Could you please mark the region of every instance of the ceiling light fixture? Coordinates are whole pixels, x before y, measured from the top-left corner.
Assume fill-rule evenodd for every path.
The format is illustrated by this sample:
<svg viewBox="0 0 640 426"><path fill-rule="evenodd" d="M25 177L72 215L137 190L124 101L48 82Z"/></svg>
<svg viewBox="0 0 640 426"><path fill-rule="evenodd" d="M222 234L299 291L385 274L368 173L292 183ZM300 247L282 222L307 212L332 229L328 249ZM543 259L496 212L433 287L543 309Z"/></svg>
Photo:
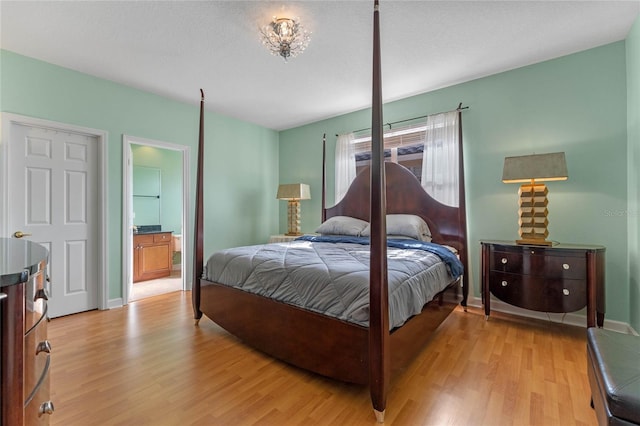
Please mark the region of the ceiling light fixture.
<svg viewBox="0 0 640 426"><path fill-rule="evenodd" d="M289 57L293 58L302 53L309 44L311 33L304 29L298 18L294 19L286 18L278 18L274 16L273 21L261 29L262 39L263 44L273 55L283 57L286 63Z"/></svg>

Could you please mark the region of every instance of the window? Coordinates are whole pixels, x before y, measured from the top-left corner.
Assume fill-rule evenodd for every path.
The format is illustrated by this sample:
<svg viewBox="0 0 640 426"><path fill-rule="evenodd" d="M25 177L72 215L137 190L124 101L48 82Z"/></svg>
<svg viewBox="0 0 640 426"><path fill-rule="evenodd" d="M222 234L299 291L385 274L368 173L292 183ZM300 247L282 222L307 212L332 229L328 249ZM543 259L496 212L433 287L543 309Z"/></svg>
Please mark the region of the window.
<svg viewBox="0 0 640 426"><path fill-rule="evenodd" d="M384 134L384 152L385 160L400 164L412 171L427 193L440 202L452 206L458 206L459 166L458 160L460 125L458 118L459 110L431 115L420 121L414 120L412 124L390 129ZM371 163L371 134L368 130L367 133L349 134L339 136L336 147L336 203L341 199L355 175ZM355 174L352 168L355 160L356 166Z"/></svg>
<svg viewBox="0 0 640 426"><path fill-rule="evenodd" d="M420 181L422 177L422 166L426 126L423 122L419 124L401 127L389 131L384 134L384 144L385 148L384 153L385 161L395 162L401 164L410 170ZM371 133L354 138L353 142L355 147L356 173L358 173L365 167L371 164Z"/></svg>

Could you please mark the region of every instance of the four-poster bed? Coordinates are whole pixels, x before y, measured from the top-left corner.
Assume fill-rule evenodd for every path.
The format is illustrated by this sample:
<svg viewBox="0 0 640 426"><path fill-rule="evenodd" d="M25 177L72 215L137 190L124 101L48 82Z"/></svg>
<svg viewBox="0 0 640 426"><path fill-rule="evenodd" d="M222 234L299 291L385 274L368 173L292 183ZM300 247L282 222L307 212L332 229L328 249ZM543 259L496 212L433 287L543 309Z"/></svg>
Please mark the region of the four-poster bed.
<svg viewBox="0 0 640 426"><path fill-rule="evenodd" d="M203 202L202 198L203 112L204 93L202 93L198 160L195 231L193 306L196 322L204 315L249 345L288 363L338 380L369 385L374 410L379 423L384 420L386 397L392 373L404 369L422 348L430 335L458 304L442 297L444 291L453 288L457 299L457 288L462 283L462 305L466 306L468 288L466 275L456 277L451 266L432 266L449 273L439 288L406 320L390 324L389 274L396 276L397 264L395 250L405 250L387 247L387 215L411 215L424 221L430 231L432 242L454 248L463 266L467 270L466 227L461 141L459 137L460 207L445 206L429 196L409 170L394 163L384 163L382 140L382 102L380 88L379 24L378 1L375 1L374 16L372 151L371 168L358 175L342 200L330 209L325 206L324 162L326 157L323 145L323 221L345 217L368 222L370 227L369 248L359 246L368 260L368 286L364 292L368 303L357 312L368 312L366 321L359 323L331 314L325 314L315 307L306 308L265 296L259 290L252 292L214 281L212 276L220 277L228 271L213 271L215 263L211 260L217 255L218 264L222 255L224 268L235 260L225 263L227 254L216 253L207 263L203 255ZM294 246L314 247L312 251L324 251L327 242L304 242L283 243L285 247L274 256L280 258L296 251ZM248 263L253 263L257 250L263 250L263 246L248 247L252 257ZM292 273L288 271L282 274L287 281ZM275 249L276 244L269 244L267 250ZM348 247L350 255L358 251ZM394 291L392 305L397 304ZM394 277L393 290L398 285Z"/></svg>

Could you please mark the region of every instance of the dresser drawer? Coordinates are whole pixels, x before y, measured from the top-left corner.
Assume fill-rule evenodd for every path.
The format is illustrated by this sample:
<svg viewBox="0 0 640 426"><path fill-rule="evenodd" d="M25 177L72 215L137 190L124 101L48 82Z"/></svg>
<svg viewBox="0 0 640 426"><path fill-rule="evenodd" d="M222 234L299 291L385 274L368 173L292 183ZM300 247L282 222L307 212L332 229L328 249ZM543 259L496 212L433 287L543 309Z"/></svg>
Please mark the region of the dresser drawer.
<svg viewBox="0 0 640 426"><path fill-rule="evenodd" d="M494 251L491 256L490 265L491 270L512 273L521 273L523 270L523 255L521 251Z"/></svg>
<svg viewBox="0 0 640 426"><path fill-rule="evenodd" d="M47 319L43 319L25 335L24 348L24 397L26 402L29 395L33 392L42 376L49 358L51 349L51 345L47 338Z"/></svg>
<svg viewBox="0 0 640 426"><path fill-rule="evenodd" d="M50 393L50 356L46 353L44 368L35 388L25 401L24 410L24 424L29 426L38 425L48 425L50 421L50 417L53 412L53 405L49 397Z"/></svg>
<svg viewBox="0 0 640 426"><path fill-rule="evenodd" d="M154 241L154 234L145 234L141 235L134 235L134 247L135 245L144 244L152 244Z"/></svg>
<svg viewBox="0 0 640 426"><path fill-rule="evenodd" d="M490 261L490 270L551 278L580 279L586 279L586 257L582 254L577 255L571 252L555 251L546 250L542 248L523 248L525 249L507 250L503 251L497 250L492 253Z"/></svg>
<svg viewBox="0 0 640 426"><path fill-rule="evenodd" d="M44 271L40 271L32 276L32 277L29 281L25 283L25 330L27 332L46 316L48 294L45 289L44 283L45 279Z"/></svg>
<svg viewBox="0 0 640 426"><path fill-rule="evenodd" d="M586 281L582 280L563 279L557 279L499 272L491 272L489 277L490 281L490 290L492 294L501 300L512 305L528 309L545 312L576 312L586 306L587 297L586 293L587 289Z"/></svg>
<svg viewBox="0 0 640 426"><path fill-rule="evenodd" d="M153 237L153 242L155 243L166 242L170 242L171 240L171 233L167 232L169 233L162 233L154 234Z"/></svg>
<svg viewBox="0 0 640 426"><path fill-rule="evenodd" d="M165 242L170 243L172 238L172 232L161 232L163 233L144 234L140 234L134 235L134 246L137 244L149 244L160 243Z"/></svg>
<svg viewBox="0 0 640 426"><path fill-rule="evenodd" d="M582 280L586 280L587 274L587 265L585 256L571 256L563 254L550 254L545 256L546 257L545 262L544 275L548 278L558 278Z"/></svg>

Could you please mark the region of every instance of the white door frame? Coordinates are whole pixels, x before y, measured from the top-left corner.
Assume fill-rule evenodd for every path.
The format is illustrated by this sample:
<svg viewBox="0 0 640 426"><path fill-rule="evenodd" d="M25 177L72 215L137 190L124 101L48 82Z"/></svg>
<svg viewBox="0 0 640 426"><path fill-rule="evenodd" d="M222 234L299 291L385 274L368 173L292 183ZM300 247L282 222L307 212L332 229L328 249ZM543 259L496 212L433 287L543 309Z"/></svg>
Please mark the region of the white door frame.
<svg viewBox="0 0 640 426"><path fill-rule="evenodd" d="M182 194L182 207L181 254L181 268L182 290L191 290L191 283L187 279L190 275L190 266L191 253L189 241L189 217L188 213L190 180L190 147L183 145L137 137L123 134L123 181L122 239L123 243L122 258L122 283L123 304L127 304L129 300L130 287L133 279L133 261L132 257L133 249L133 220L132 216L133 206L132 181L133 169L131 144L141 145L182 152L182 177L183 181Z"/></svg>
<svg viewBox="0 0 640 426"><path fill-rule="evenodd" d="M109 308L108 293L108 261L107 257L108 247L108 226L107 219L108 205L107 201L108 187L108 180L106 175L107 167L107 153L106 148L108 137L107 131L73 125L4 112L1 114L0 165L0 199L2 203L0 210L0 235L10 237L8 228L9 208L10 201L8 197L9 192L8 163L9 145L12 140L12 130L15 125L19 125L87 135L96 138L98 142L97 156L98 170L98 192L97 196L98 202L97 216L98 240L96 245L97 251L97 271L98 279L97 286L98 308L102 310Z"/></svg>

